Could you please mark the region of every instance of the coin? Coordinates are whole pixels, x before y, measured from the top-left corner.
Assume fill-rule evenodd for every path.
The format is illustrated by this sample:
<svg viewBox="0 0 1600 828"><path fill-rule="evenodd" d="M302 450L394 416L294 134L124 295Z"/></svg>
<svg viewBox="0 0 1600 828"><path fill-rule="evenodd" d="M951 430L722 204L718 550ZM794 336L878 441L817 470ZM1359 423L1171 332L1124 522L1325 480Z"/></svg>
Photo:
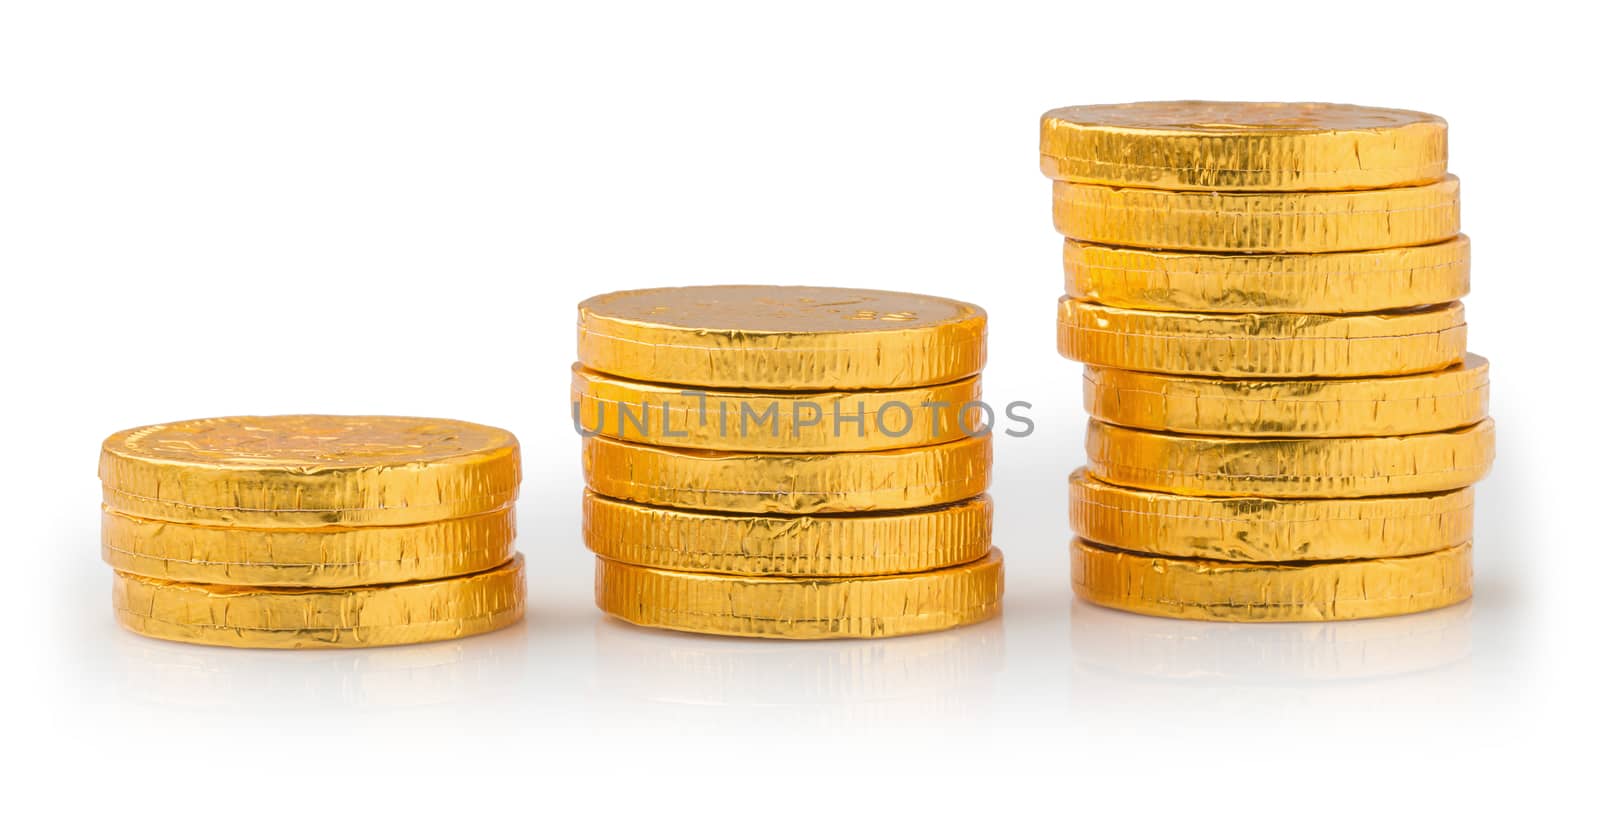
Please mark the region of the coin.
<svg viewBox="0 0 1600 828"><path fill-rule="evenodd" d="M1067 296L1114 307L1171 311L1364 313L1440 304L1463 298L1469 291L1469 240L1461 235L1430 245L1349 252L1284 254L1210 253L1113 247L1065 239L1064 252Z"/></svg>
<svg viewBox="0 0 1600 828"><path fill-rule="evenodd" d="M1002 557L997 550L976 562L924 572L856 578L776 578L681 572L637 566L596 557L596 604L602 611L633 624L709 634L795 639L872 638L930 632L984 621L999 614L1003 586Z"/></svg>
<svg viewBox="0 0 1600 828"><path fill-rule="evenodd" d="M1470 427L1441 432L1398 436L1319 438L1258 438L1185 435L1136 430L1091 420L1087 432L1088 471L1095 477L1115 485L1187 495L1335 498L1403 495L1457 489L1473 484L1486 474L1493 459L1493 419L1486 419Z"/></svg>
<svg viewBox="0 0 1600 828"><path fill-rule="evenodd" d="M1051 178L1110 185L1179 190L1305 191L1384 188L1434 182L1446 174L1447 133L1445 120L1426 113L1339 104L1188 101L1163 101L1070 107L1048 111L1041 120L1041 169Z"/></svg>
<svg viewBox="0 0 1600 828"><path fill-rule="evenodd" d="M1459 233L1459 181L1451 175L1437 182L1419 186L1339 192L1280 192L1276 193L1188 192L1114 187L1054 181L1054 214L1056 230L1070 238L1109 245L1192 251L1305 253L1351 251L1436 243L1450 239Z"/></svg>
<svg viewBox="0 0 1600 828"><path fill-rule="evenodd" d="M1072 579L1075 594L1092 603L1142 614L1215 621L1325 621L1383 617L1425 611L1458 603L1471 597L1471 544L1415 556L1307 563L1222 562L1187 558L1165 558L1114 550L1075 540L1072 545Z"/></svg>
<svg viewBox="0 0 1600 828"><path fill-rule="evenodd" d="M977 374L984 365L986 315L981 308L964 302L916 294L846 288L746 286L664 287L607 294L588 299L579 304L578 349L580 363L597 372L649 382L709 388L801 390L836 390L906 388L947 383Z"/></svg>
<svg viewBox="0 0 1600 828"><path fill-rule="evenodd" d="M379 416L292 415L201 419L136 428L110 435L103 443L99 467L105 505L122 514L160 521L267 528L336 525L404 525L463 517L503 509L514 501L520 478L518 443L510 431L453 420Z"/></svg>
<svg viewBox="0 0 1600 828"><path fill-rule="evenodd" d="M305 587L361 586L453 577L494 568L508 560L513 553L516 520L510 507L483 514L429 523L398 526L339 526L265 529L163 522L102 510L102 556L118 571L159 579L223 585Z"/></svg>
<svg viewBox="0 0 1600 828"><path fill-rule="evenodd" d="M320 589L292 589L191 584L115 572L113 604L118 623L138 634L175 641L247 648L339 648L384 646L459 638L507 627L523 617L525 590L521 555L487 572L453 578L385 586Z"/></svg>
<svg viewBox="0 0 1600 828"><path fill-rule="evenodd" d="M1433 373L1349 379L1264 380L1191 377L1130 371L1093 365L1085 367L1083 390L1085 408L1092 417L1116 424L1146 430L1219 435L1274 436L1361 436L1422 433L1448 430L1476 423L1487 416L1489 393L1487 360L1469 353L1463 363Z"/></svg>
<svg viewBox="0 0 1600 828"><path fill-rule="evenodd" d="M681 509L749 513L805 513L911 509L952 503L981 495L989 486L991 458L990 437L983 435L924 447L872 452L784 454L666 449L592 436L583 440L584 466L587 485L597 493L612 498Z"/></svg>
<svg viewBox="0 0 1600 828"><path fill-rule="evenodd" d="M1359 315L1183 313L1112 308L1063 297L1058 306L1058 351L1067 358L1091 364L1137 371L1204 376L1245 377L1355 377L1408 374L1440 370L1461 361L1466 353L1466 326L1463 305L1456 303L1404 312Z"/></svg>
<svg viewBox="0 0 1600 828"><path fill-rule="evenodd" d="M574 365L571 396L575 424L582 432L665 447L739 451L781 452L866 451L915 447L958 439L983 427L980 380L976 376L940 385L888 390L769 392L688 388L644 383L594 372Z"/></svg>
<svg viewBox="0 0 1600 828"><path fill-rule="evenodd" d="M747 575L814 576L860 576L922 571L967 563L989 554L994 507L986 495L946 506L906 511L794 516L748 515L683 511L620 501L585 491L583 501L585 543L595 554L623 563L665 569Z"/></svg>
<svg viewBox="0 0 1600 828"><path fill-rule="evenodd" d="M1127 488L1101 482L1080 469L1070 479L1070 510L1072 531L1089 542L1148 555L1238 561L1303 561L1394 557L1431 552L1468 543L1472 538L1473 492L1471 488L1409 496L1332 499L1297 499L1254 497L1210 497L1173 494Z"/></svg>

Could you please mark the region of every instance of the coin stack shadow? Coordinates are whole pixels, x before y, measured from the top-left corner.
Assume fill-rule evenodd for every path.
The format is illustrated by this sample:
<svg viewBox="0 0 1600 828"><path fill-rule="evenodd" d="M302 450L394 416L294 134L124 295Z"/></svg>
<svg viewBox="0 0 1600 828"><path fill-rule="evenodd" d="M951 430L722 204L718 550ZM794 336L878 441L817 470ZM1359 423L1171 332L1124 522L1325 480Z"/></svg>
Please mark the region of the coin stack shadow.
<svg viewBox="0 0 1600 828"><path fill-rule="evenodd" d="M581 303L571 397L574 424L583 435L583 528L586 545L596 554L596 602L601 611L638 625L712 634L796 639L881 637L926 632L987 620L999 612L1003 578L1000 554L991 548L992 505L987 495L991 461L978 376L984 360L985 315L973 305L914 294L836 288L715 286L649 289L596 296Z"/></svg>
<svg viewBox="0 0 1600 828"><path fill-rule="evenodd" d="M1075 593L1093 603L1148 614L1209 620L1274 621L1352 619L1423 611L1463 601L1471 594L1472 485L1487 471L1493 452L1486 361L1467 352L1462 298L1468 289L1468 242L1459 233L1458 182L1446 173L1446 123L1424 113L1342 105L1186 102L1071 107L1045 113L1041 130L1041 168L1054 181L1054 223L1065 238L1066 293L1059 305L1058 347L1064 356L1084 363L1088 466L1071 476L1072 574Z"/></svg>
<svg viewBox="0 0 1600 828"><path fill-rule="evenodd" d="M254 648L337 648L383 646L458 638L504 628L523 618L525 594L522 556L515 554L514 504L520 480L519 447L510 431L458 421L403 417L294 416L207 418L126 430L108 437L101 446L102 556L114 569L113 607L118 622L137 634L183 642Z"/></svg>

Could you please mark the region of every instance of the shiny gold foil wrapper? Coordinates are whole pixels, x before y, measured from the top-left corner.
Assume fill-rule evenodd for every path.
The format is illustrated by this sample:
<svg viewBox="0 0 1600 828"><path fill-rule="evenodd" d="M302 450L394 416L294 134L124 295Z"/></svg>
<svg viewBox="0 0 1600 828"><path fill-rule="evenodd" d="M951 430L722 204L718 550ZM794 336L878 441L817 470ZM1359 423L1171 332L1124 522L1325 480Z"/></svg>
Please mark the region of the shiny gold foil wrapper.
<svg viewBox="0 0 1600 828"><path fill-rule="evenodd" d="M1054 214L1056 230L1070 238L1109 245L1192 251L1308 253L1365 250L1436 243L1452 238L1459 233L1459 181L1451 175L1438 182L1420 186L1341 192L1285 192L1281 193L1179 192L1054 181Z"/></svg>
<svg viewBox="0 0 1600 828"><path fill-rule="evenodd" d="M520 478L519 451L515 436L501 429L453 420L379 416L290 415L286 416L210 418L143 427L117 433L104 440L99 466L105 505L121 514L167 522L262 528L413 524L464 517L506 508L514 502Z"/></svg>
<svg viewBox="0 0 1600 828"><path fill-rule="evenodd" d="M988 434L924 447L873 452L810 454L784 454L666 449L592 436L583 440L583 465L588 488L606 497L680 509L745 513L785 513L796 514L911 509L947 504L979 496L989 487L992 450Z"/></svg>
<svg viewBox="0 0 1600 828"><path fill-rule="evenodd" d="M1003 589L1002 555L996 550L976 562L925 572L857 578L795 578L749 577L653 569L596 557L596 604L602 611L633 624L707 634L794 639L873 638L929 632L985 621L999 614Z"/></svg>
<svg viewBox="0 0 1600 828"><path fill-rule="evenodd" d="M1437 372L1393 377L1366 377L1354 379L1259 380L1194 377L1137 372L1091 365L1085 367L1083 389L1084 406L1092 417L1119 425L1147 430L1218 435L1265 436L1376 436L1444 431L1473 424L1487 417L1489 398L1488 362L1470 353L1463 363Z"/></svg>
<svg viewBox="0 0 1600 828"><path fill-rule="evenodd" d="M577 426L587 433L657 446L696 449L790 453L887 450L923 446L957 439L982 428L981 383L977 376L939 385L905 389L822 392L776 392L700 389L655 385L602 374L574 365L571 394Z"/></svg>
<svg viewBox="0 0 1600 828"><path fill-rule="evenodd" d="M1302 498L1346 498L1401 495L1459 489L1475 483L1487 473L1494 455L1493 420L1487 419L1473 426L1444 432L1398 436L1319 438L1258 438L1185 435L1137 430L1091 420L1087 432L1088 471L1096 478L1120 486L1187 495L1247 496Z"/></svg>
<svg viewBox="0 0 1600 828"><path fill-rule="evenodd" d="M113 607L119 624L138 634L175 641L236 647L289 649L370 647L417 643L465 637L506 627L523 618L525 591L522 557L518 556L493 570L462 577L385 586L324 589L293 589L190 584L115 572Z"/></svg>
<svg viewBox="0 0 1600 828"><path fill-rule="evenodd" d="M477 515L431 523L396 526L333 526L298 528L248 529L226 526L168 523L102 510L102 554L107 563L121 572L157 579L223 585L300 587L318 588L375 585L453 577L491 569L508 561L514 553L515 521L511 507Z"/></svg>
<svg viewBox="0 0 1600 828"><path fill-rule="evenodd" d="M1421 112L1337 104L1182 101L1066 107L1045 113L1041 121L1041 170L1050 178L1105 185L1180 190L1298 191L1388 188L1432 182L1444 177L1447 160L1447 129L1444 119Z"/></svg>
<svg viewBox="0 0 1600 828"><path fill-rule="evenodd" d="M917 294L842 288L753 286L666 287L593 296L579 304L578 351L580 362L594 371L648 382L706 388L799 390L835 390L905 388L942 384L978 374L985 361L986 314L979 306Z"/></svg>
<svg viewBox="0 0 1600 828"><path fill-rule="evenodd" d="M1104 246L1067 239L1064 248L1067 296L1099 304L1132 309L1216 312L1306 312L1336 314L1365 313L1446 303L1462 298L1470 289L1468 237L1460 235L1437 244L1350 252L1282 254L1208 253Z"/></svg>
<svg viewBox="0 0 1600 828"><path fill-rule="evenodd" d="M1461 361L1466 353L1465 309L1459 302L1406 312L1360 315L1183 313L1112 308L1063 297L1058 306L1058 351L1067 358L1090 364L1143 372L1228 377L1357 377L1411 374L1440 370Z"/></svg>
<svg viewBox="0 0 1600 828"><path fill-rule="evenodd" d="M1073 533L1093 543L1148 555L1230 561L1310 561L1397 557L1433 552L1471 542L1473 524L1473 492L1471 488L1412 496L1329 499L1295 499L1252 497L1201 497L1132 489L1103 483L1079 468L1070 479L1070 520Z"/></svg>
<svg viewBox="0 0 1600 828"><path fill-rule="evenodd" d="M1325 621L1383 617L1431 610L1462 602L1471 596L1471 545L1466 545L1415 556L1307 563L1222 562L1184 558L1164 558L1109 549L1075 540L1072 545L1072 578L1075 594L1092 603L1142 614L1201 620L1267 622L1290 621Z"/></svg>
<svg viewBox="0 0 1600 828"><path fill-rule="evenodd" d="M662 569L759 576L864 576L923 571L968 563L988 555L991 546L993 506L987 495L950 505L910 511L823 515L777 516L682 511L615 500L586 491L583 497L583 526L586 545L596 554L623 563Z"/></svg>

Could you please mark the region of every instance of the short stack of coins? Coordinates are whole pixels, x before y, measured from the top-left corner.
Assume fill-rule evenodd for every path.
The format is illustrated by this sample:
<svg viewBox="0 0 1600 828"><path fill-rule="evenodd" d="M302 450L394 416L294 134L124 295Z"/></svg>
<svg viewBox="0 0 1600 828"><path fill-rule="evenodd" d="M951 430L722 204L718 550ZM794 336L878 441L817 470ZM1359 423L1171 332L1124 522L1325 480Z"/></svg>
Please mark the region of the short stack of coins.
<svg viewBox="0 0 1600 828"><path fill-rule="evenodd" d="M1090 416L1086 466L1070 479L1074 592L1093 603L1146 614L1230 621L1338 620L1393 615L1448 606L1471 596L1472 485L1487 472L1493 452L1486 362L1467 353L1462 298L1468 290L1468 241L1459 234L1458 181L1446 173L1446 125L1440 118L1417 112L1328 104L1165 102L1065 108L1042 117L1041 166L1054 185L1054 219L1065 241L1066 293L1059 306L1059 351L1085 364L1084 401Z"/></svg>
<svg viewBox="0 0 1600 828"><path fill-rule="evenodd" d="M251 648L333 648L382 646L460 638L510 626L524 616L525 589L522 558L515 553L514 505L520 481L519 447L514 435L501 429L452 420L401 417L298 415L201 419L125 430L105 439L100 456L103 558L115 569L113 604L118 623L138 634L177 641Z"/></svg>
<svg viewBox="0 0 1600 828"><path fill-rule="evenodd" d="M977 306L936 297L858 289L756 286L654 288L601 295L581 302L571 400L574 420L583 437L585 543L596 555L596 603L602 611L633 624L699 633L798 639L892 636L933 631L986 620L999 612L1003 583L1001 555L991 547L992 505L987 495L992 455L978 383L986 348L986 314Z"/></svg>

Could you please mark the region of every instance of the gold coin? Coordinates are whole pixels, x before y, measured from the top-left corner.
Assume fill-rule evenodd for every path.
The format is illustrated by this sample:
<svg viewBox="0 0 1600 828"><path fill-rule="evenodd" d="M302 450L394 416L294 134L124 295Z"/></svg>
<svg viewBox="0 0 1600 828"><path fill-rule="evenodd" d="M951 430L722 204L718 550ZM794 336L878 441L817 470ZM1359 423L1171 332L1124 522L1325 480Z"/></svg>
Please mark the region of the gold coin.
<svg viewBox="0 0 1600 828"><path fill-rule="evenodd" d="M1222 562L1197 559L1157 557L1113 550L1074 540L1072 547L1072 579L1075 594L1092 603L1136 613L1202 620L1270 622L1275 621L1325 621L1383 617L1431 610L1455 604L1471 597L1471 544L1414 556L1305 563Z"/></svg>
<svg viewBox="0 0 1600 828"><path fill-rule="evenodd" d="M502 509L513 503L521 476L517 441L509 431L460 421L409 417L292 415L284 416L210 418L143 427L113 434L103 442L99 468L106 506L121 514L161 521L266 528L335 525L405 525L463 517Z"/></svg>
<svg viewBox="0 0 1600 828"><path fill-rule="evenodd" d="M997 550L973 563L924 572L856 578L781 578L681 572L643 567L596 557L596 605L603 611L632 624L708 634L792 639L873 638L930 632L985 621L999 614L1003 587L1002 557Z"/></svg>
<svg viewBox="0 0 1600 828"><path fill-rule="evenodd" d="M415 525L254 529L156 521L102 510L102 556L115 570L151 578L221 585L312 587L365 586L452 577L492 569L512 557L516 523L512 509L506 508L479 515Z"/></svg>
<svg viewBox="0 0 1600 828"><path fill-rule="evenodd" d="M1080 469L1071 476L1070 516L1073 533L1093 543L1149 555L1239 561L1302 561L1393 557L1426 553L1471 542L1474 494L1471 488L1412 496L1335 499L1293 499L1250 497L1208 497L1171 494L1120 487L1099 481Z"/></svg>
<svg viewBox="0 0 1600 828"><path fill-rule="evenodd" d="M1469 486L1485 476L1493 459L1493 420L1486 419L1470 427L1437 433L1376 437L1302 438L1256 438L1183 435L1136 430L1091 420L1087 432L1088 471L1095 477L1114 485L1186 495L1249 496L1304 498L1348 498L1438 492Z"/></svg>
<svg viewBox="0 0 1600 828"><path fill-rule="evenodd" d="M588 487L607 497L674 508L704 511L797 514L912 509L947 504L975 497L988 489L992 456L988 434L924 447L874 452L811 454L767 454L658 448L597 437L584 438L584 470Z"/></svg>
<svg viewBox="0 0 1600 828"><path fill-rule="evenodd" d="M293 589L191 584L115 572L113 604L117 620L129 630L146 636L184 642L251 648L339 648L385 646L459 638L507 627L523 617L525 588L522 557L485 572L453 578L385 586L320 589Z"/></svg>
<svg viewBox="0 0 1600 828"><path fill-rule="evenodd" d="M1172 311L1366 313L1447 303L1467 295L1469 288L1469 241L1460 235L1437 244L1351 252L1283 254L1207 253L1110 247L1066 239L1064 250L1067 296L1100 304L1128 308Z"/></svg>
<svg viewBox="0 0 1600 828"><path fill-rule="evenodd" d="M1181 313L1114 308L1063 298L1058 307L1058 351L1067 358L1093 365L1158 373L1232 377L1358 377L1409 374L1440 370L1461 361L1466 353L1466 326L1463 307L1459 302L1406 312L1358 315Z"/></svg>
<svg viewBox="0 0 1600 828"><path fill-rule="evenodd" d="M977 306L943 298L906 293L842 288L755 286L708 286L635 290L592 297L579 304L578 349L580 363L597 372L649 382L711 388L803 390L886 389L943 384L980 373L985 359L986 314Z"/></svg>
<svg viewBox="0 0 1600 828"><path fill-rule="evenodd" d="M1092 365L1085 367L1083 390L1085 408L1091 416L1114 424L1147 430L1220 435L1275 436L1373 436L1443 431L1476 423L1487 416L1489 398L1488 363L1481 357L1468 353L1464 362L1438 372L1390 377L1366 377L1353 379L1263 380L1191 377L1129 371Z"/></svg>
<svg viewBox="0 0 1600 828"><path fill-rule="evenodd" d="M1184 101L1066 107L1045 113L1041 125L1041 169L1051 178L1109 185L1180 190L1294 191L1370 189L1435 182L1445 174L1447 158L1446 122L1437 116L1411 111L1337 104Z"/></svg>
<svg viewBox="0 0 1600 828"><path fill-rule="evenodd" d="M1054 181L1054 213L1056 230L1070 238L1109 245L1193 251L1306 253L1362 250L1437 243L1455 236L1459 230L1459 181L1451 175L1438 182L1420 186L1341 192L1287 192L1279 193L1189 192L1111 187Z"/></svg>
<svg viewBox="0 0 1600 828"><path fill-rule="evenodd" d="M940 385L903 389L829 392L768 392L685 388L650 384L600 374L574 365L571 395L575 424L582 432L665 447L739 451L785 452L866 451L914 447L958 439L981 428L986 415L981 406L981 382L976 376Z"/></svg>
<svg viewBox="0 0 1600 828"><path fill-rule="evenodd" d="M988 555L991 543L993 507L987 495L950 505L909 511L797 516L741 515L682 511L613 500L586 490L583 501L584 535L588 548L600 556L623 563L662 569L746 575L808 576L863 576L923 571L966 563Z"/></svg>

